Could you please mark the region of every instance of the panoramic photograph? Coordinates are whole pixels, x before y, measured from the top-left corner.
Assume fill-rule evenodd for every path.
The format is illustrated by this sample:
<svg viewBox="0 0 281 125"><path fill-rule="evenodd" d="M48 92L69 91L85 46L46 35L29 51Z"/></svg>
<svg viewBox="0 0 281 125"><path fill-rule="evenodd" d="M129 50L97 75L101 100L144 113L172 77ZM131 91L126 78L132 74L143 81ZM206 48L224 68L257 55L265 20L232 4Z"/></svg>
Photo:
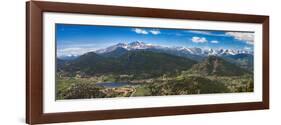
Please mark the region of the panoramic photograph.
<svg viewBox="0 0 281 125"><path fill-rule="evenodd" d="M254 32L247 31L223 31L192 29L153 28L139 27L110 26L92 25L68 24L56 24L55 34L56 38L56 82L55 84L56 100L77 99L136 97L182 95L231 93L254 92Z"/></svg>

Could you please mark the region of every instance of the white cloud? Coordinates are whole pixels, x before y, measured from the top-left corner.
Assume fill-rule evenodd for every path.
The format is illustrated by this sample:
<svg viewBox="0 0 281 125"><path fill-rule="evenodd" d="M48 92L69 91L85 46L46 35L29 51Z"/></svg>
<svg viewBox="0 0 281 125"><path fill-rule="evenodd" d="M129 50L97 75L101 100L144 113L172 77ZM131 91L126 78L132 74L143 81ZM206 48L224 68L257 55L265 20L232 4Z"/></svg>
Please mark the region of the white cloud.
<svg viewBox="0 0 281 125"><path fill-rule="evenodd" d="M140 28L135 28L132 30L138 34L145 34L145 35L149 33L148 31L147 33L147 31Z"/></svg>
<svg viewBox="0 0 281 125"><path fill-rule="evenodd" d="M185 32L191 33L203 35L214 36L222 36L222 37L227 35L223 34L221 34L210 32L212 31L208 31L194 30L189 30Z"/></svg>
<svg viewBox="0 0 281 125"><path fill-rule="evenodd" d="M88 52L94 51L97 49L95 48L84 48L77 47L73 48L65 48L57 49L57 56L59 57L64 56L68 56L73 55L71 56L76 56L84 54Z"/></svg>
<svg viewBox="0 0 281 125"><path fill-rule="evenodd" d="M206 38L204 37L198 37L194 36L193 38L192 36L192 40L191 38L192 42L197 43L203 43L208 42Z"/></svg>
<svg viewBox="0 0 281 125"><path fill-rule="evenodd" d="M216 40L215 40L213 40L209 42L216 44L220 42Z"/></svg>
<svg viewBox="0 0 281 125"><path fill-rule="evenodd" d="M240 32L226 32L225 34L228 36L234 37L236 39L242 41L244 41L248 44L252 45L254 42L254 33L250 33Z"/></svg>
<svg viewBox="0 0 281 125"><path fill-rule="evenodd" d="M148 34L157 35L161 33L160 30L155 29L149 30L147 30L139 28L135 28L132 30L138 34L142 34L147 35Z"/></svg>
<svg viewBox="0 0 281 125"><path fill-rule="evenodd" d="M161 33L159 30L157 30L153 29L155 30L150 30L149 32L154 35L157 35Z"/></svg>
<svg viewBox="0 0 281 125"><path fill-rule="evenodd" d="M187 32L199 34L210 35L212 35L212 33L207 31L203 31L195 30L189 30L191 31L187 31Z"/></svg>
<svg viewBox="0 0 281 125"><path fill-rule="evenodd" d="M194 30L189 30L186 32L192 33L204 35L215 36L219 36L226 37L224 36L232 37L237 40L239 40L245 42L250 45L253 45L254 41L254 33L242 32L227 32L223 34L216 34L208 31ZM211 43L214 43L214 41L212 42L211 40Z"/></svg>
<svg viewBox="0 0 281 125"><path fill-rule="evenodd" d="M252 50L252 48L245 46L244 49L247 50Z"/></svg>

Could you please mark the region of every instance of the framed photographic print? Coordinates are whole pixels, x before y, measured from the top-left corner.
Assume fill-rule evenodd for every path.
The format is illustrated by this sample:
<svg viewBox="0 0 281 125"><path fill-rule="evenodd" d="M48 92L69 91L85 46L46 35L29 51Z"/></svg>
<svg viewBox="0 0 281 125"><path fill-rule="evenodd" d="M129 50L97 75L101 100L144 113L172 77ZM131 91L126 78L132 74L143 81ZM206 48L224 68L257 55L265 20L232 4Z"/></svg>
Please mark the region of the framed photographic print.
<svg viewBox="0 0 281 125"><path fill-rule="evenodd" d="M31 1L26 4L27 11L26 30L27 37L26 60L26 122L31 124L79 121L158 116L203 113L265 109L269 108L269 16L190 11L128 7L48 2Z"/></svg>

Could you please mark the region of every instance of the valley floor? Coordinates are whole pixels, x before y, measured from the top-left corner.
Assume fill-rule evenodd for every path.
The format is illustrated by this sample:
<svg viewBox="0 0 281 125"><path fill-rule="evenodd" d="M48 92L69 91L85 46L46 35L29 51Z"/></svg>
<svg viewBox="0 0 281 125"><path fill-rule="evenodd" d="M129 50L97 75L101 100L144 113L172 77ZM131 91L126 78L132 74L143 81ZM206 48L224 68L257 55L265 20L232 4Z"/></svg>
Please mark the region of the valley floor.
<svg viewBox="0 0 281 125"><path fill-rule="evenodd" d="M203 76L186 72L181 73L176 75L171 76L164 74L160 76L152 78L140 79L134 79L134 75L106 75L87 77L75 76L77 77L63 77L57 74L56 83L56 100L67 99L99 98L127 97L148 96L180 95L199 94L224 93L251 92L253 92L253 79L252 75L232 76L214 76L216 75Z"/></svg>

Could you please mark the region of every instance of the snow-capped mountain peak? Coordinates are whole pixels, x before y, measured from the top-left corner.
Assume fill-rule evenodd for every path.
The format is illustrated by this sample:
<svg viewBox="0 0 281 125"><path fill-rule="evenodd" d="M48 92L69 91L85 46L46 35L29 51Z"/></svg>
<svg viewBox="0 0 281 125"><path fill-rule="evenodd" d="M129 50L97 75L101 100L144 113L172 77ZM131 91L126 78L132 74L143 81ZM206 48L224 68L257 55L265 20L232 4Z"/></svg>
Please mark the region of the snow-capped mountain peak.
<svg viewBox="0 0 281 125"><path fill-rule="evenodd" d="M115 45L108 47L104 49L97 50L96 53L107 53L113 51L119 47L123 48L127 50L131 50L144 49L152 48L155 46L151 44L147 44L143 42L137 41L129 43L128 44L124 43L119 43Z"/></svg>
<svg viewBox="0 0 281 125"><path fill-rule="evenodd" d="M146 44L143 42L136 41L128 44L129 45L129 49L146 49L152 46Z"/></svg>
<svg viewBox="0 0 281 125"><path fill-rule="evenodd" d="M147 44L143 42L137 41L129 43L119 43L115 45L107 47L107 48L94 51L97 53L106 53L111 52L117 49L118 48L123 48L129 51L132 50L151 49L161 50L163 51L167 50L172 51L170 50L176 51L187 54L203 56L215 55L218 56L231 55L242 54L252 54L252 52L244 50L228 49L221 49L207 48L207 49L196 47L187 48L185 47L165 47L151 44Z"/></svg>
<svg viewBox="0 0 281 125"><path fill-rule="evenodd" d="M130 46L140 46L145 45L145 43L140 41L137 41L129 43Z"/></svg>

